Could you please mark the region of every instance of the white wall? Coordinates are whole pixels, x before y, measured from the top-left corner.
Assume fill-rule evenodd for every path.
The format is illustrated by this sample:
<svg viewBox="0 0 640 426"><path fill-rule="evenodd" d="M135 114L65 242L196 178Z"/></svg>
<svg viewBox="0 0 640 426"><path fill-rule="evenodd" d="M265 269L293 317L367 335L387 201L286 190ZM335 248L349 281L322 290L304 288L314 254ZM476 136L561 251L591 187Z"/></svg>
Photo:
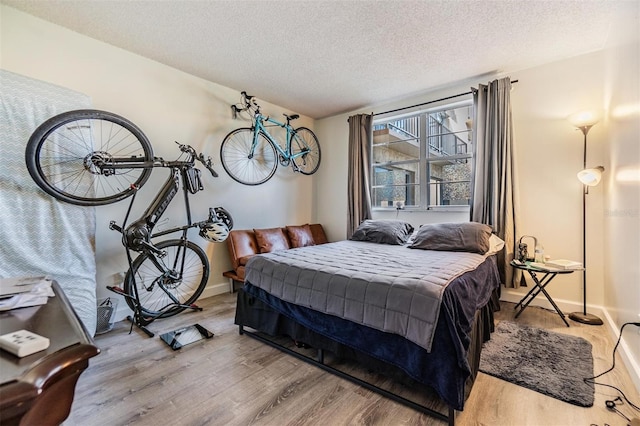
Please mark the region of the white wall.
<svg viewBox="0 0 640 426"><path fill-rule="evenodd" d="M605 190L606 196L604 209L605 299L607 310L618 330L627 322L640 322L640 76L640 42L612 47L607 58L605 102L609 113L607 118L610 130L606 143L607 149ZM622 345L626 345L635 365L635 369L640 376L640 328L628 326L624 329ZM640 389L640 379L635 383Z"/></svg>
<svg viewBox="0 0 640 426"><path fill-rule="evenodd" d="M280 167L271 182L255 187L245 186L235 182L225 173L220 163L219 152L221 142L226 134L234 128L246 126L248 122L232 120L230 105L240 101L239 91L208 82L153 61L49 23L6 6L0 6L1 32L0 68L66 87L91 96L94 108L115 112L133 121L145 132L152 144L156 155L169 159L176 158L179 153L173 141L190 144L214 159L214 167L221 177L214 179L203 169L204 190L192 197L192 215L195 221L205 219L209 207L223 206L232 214L237 229L274 227L289 224L303 224L312 221L313 203L313 177L294 174L291 169ZM113 284L113 274L128 269L127 262L118 234L107 229L110 220L122 221L128 203L124 201L116 204L97 208L97 230L96 241L98 297L114 296L103 287ZM212 266L207 295L228 290L228 282L221 274L231 266L225 244L211 244L202 239L192 230L192 238L207 251ZM140 214L167 176L163 170L156 170L139 195L134 213ZM178 195L165 215L174 223L181 219L181 199ZM275 117L286 111L279 107L261 102L264 112ZM314 121L303 116L295 124L313 128Z"/></svg>
<svg viewBox="0 0 640 426"><path fill-rule="evenodd" d="M521 235L535 235L551 257L582 260L582 186L575 174L583 168L583 133L571 125L566 117L583 110L598 110L602 115L604 55L602 51L519 72L513 74L520 82L512 93L513 117L517 150L516 154L520 179L520 211ZM604 305L602 207L604 190L602 185L591 189L587 199L587 304ZM582 274L575 273L560 277L548 288L553 297L579 303L582 299ZM602 122L595 125L588 134L587 164L592 166L603 165L603 146L606 134L606 126Z"/></svg>

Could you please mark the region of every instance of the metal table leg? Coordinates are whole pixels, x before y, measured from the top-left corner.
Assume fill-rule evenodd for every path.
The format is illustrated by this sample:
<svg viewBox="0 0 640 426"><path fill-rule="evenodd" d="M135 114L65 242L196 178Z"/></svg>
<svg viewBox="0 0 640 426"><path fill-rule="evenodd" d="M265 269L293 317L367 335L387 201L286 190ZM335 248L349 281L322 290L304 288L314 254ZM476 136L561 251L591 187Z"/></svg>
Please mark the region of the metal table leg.
<svg viewBox="0 0 640 426"><path fill-rule="evenodd" d="M571 326L566 320L564 314L553 300L545 288L555 277L558 273L550 272L546 272L542 279L538 281L535 271L527 270L534 281L534 286L518 303L515 308L521 306L519 311L516 313L515 318L517 318L538 294L542 292L554 308L556 312L561 318L567 327ZM522 303L526 300L526 303Z"/></svg>

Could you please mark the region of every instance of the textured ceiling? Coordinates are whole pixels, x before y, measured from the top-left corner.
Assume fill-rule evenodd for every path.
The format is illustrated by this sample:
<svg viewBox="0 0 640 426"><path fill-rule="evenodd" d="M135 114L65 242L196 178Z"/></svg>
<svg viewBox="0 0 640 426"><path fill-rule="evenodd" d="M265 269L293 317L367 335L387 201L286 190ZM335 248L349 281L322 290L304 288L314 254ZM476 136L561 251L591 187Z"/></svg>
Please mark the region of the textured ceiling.
<svg viewBox="0 0 640 426"><path fill-rule="evenodd" d="M239 91L245 90L267 101L314 118L320 118L366 106L379 104L490 73L510 72L604 48L615 21L621 14L638 9L636 1L478 1L474 0L420 1L333 1L326 0L304 1L238 1L216 0L205 1L35 0L0 0L5 4L67 28Z"/></svg>

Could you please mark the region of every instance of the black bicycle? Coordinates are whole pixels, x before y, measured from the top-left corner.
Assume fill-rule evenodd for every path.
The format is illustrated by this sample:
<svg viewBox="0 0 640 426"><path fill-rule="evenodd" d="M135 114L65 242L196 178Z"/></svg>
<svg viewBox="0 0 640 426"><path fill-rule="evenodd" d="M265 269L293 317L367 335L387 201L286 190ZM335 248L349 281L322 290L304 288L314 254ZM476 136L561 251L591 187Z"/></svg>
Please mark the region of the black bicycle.
<svg viewBox="0 0 640 426"><path fill-rule="evenodd" d="M112 220L109 228L121 233L129 265L124 281L124 288L107 286L108 289L124 296L133 313L128 319L151 337L155 335L145 327L156 319L172 316L187 309L203 310L194 303L205 289L210 269L209 262L204 249L187 239L188 228L200 227L199 235L212 242L223 242L234 225L231 216L223 207L210 208L208 219L192 223L189 196L203 189L200 170L194 167L197 159L216 178L211 159L199 154L189 145L178 144L181 154L176 161L166 161L159 157L154 157L152 147L144 133L132 122L114 113L96 110L76 110L54 116L39 126L29 139L26 150L26 165L31 176L39 187L58 200L81 206L96 206L109 204L131 197L131 201L121 226ZM142 216L127 225L136 194L156 167L169 168L170 175ZM186 224L154 233L154 228L180 188L181 181L186 215ZM182 232L179 238L153 242L155 238L176 232ZM133 260L131 251L141 253Z"/></svg>

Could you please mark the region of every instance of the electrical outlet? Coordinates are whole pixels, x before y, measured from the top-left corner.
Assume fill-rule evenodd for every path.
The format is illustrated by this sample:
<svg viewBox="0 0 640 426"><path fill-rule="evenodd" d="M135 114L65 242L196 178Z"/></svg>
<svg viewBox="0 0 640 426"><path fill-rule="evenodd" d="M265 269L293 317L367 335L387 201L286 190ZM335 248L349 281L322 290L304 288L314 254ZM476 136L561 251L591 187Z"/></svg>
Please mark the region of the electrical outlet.
<svg viewBox="0 0 640 426"><path fill-rule="evenodd" d="M50 343L49 339L26 330L20 330L0 336L0 348L1 348L19 357L24 357L48 348Z"/></svg>
<svg viewBox="0 0 640 426"><path fill-rule="evenodd" d="M126 272L118 272L111 275L113 285L119 286L123 284L125 277Z"/></svg>

